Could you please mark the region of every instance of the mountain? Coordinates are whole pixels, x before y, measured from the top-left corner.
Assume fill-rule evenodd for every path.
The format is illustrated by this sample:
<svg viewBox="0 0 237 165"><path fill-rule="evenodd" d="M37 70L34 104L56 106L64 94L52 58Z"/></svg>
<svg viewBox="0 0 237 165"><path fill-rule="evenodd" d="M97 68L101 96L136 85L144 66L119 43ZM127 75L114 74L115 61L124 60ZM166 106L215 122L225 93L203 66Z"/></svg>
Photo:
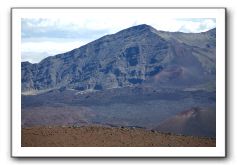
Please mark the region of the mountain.
<svg viewBox="0 0 237 165"><path fill-rule="evenodd" d="M215 89L216 71L216 29L212 29L208 31L200 33L188 33L159 31L148 25L143 24L125 29L117 33L105 36L83 46L65 53L45 58L41 62L34 64L27 62L21 62L21 69L22 92L21 103L21 120L22 127L41 126L71 126L96 125L134 128L139 127L147 129L186 135L216 137L216 93Z"/></svg>
<svg viewBox="0 0 237 165"><path fill-rule="evenodd" d="M209 89L215 87L215 66L216 28L206 32L198 33L191 33L171 32L159 31L149 25L141 24L143 25L134 26L111 35L107 35L74 50L61 54L45 58L41 62L34 64L27 62L21 62L21 68L22 94L48 91L54 89L73 89L81 91L102 90L107 89L141 85L148 86L152 86L155 88L178 88L182 89L199 88Z"/></svg>
<svg viewBox="0 0 237 165"><path fill-rule="evenodd" d="M163 121L160 125L155 128L158 130L164 132L169 132L181 134L186 135L199 136L216 137L216 111L212 109L199 108L195 107L182 112Z"/></svg>

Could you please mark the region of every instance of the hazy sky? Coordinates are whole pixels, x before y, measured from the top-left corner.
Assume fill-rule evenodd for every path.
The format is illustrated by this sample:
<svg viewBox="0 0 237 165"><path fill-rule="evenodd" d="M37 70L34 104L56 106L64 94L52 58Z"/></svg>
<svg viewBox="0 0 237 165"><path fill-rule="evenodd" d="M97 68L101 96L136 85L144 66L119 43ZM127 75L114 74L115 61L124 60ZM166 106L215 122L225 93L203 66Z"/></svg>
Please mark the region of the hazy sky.
<svg viewBox="0 0 237 165"><path fill-rule="evenodd" d="M44 58L48 56L54 55L66 52L79 47L87 43L103 36L107 34L112 34L117 32L123 29L136 25L143 24L147 24L152 26L158 30L170 31L191 32L196 33L206 31L215 27L216 25L215 19L207 18L183 19L151 17L145 16L141 16L137 17L135 16L129 17L119 16L115 18L107 14L102 17L90 17L83 15L72 17L64 17L30 18L22 18L21 23L21 37L22 41L21 48L22 46L21 57L22 61L28 61L34 63L38 62Z"/></svg>

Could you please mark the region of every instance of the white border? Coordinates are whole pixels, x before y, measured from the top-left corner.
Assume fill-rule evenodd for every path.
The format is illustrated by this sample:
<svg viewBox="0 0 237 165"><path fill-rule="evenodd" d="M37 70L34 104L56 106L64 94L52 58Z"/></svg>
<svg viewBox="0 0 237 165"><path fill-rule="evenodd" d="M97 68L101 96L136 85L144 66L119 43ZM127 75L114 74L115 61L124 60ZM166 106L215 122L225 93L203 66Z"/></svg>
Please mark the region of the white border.
<svg viewBox="0 0 237 165"><path fill-rule="evenodd" d="M26 9L16 8L12 10L12 156L15 157L226 157L225 144L225 69L225 8L199 9L181 9L175 8L171 9L153 8L124 9L120 8L116 9L104 9L106 8L94 9L81 8L75 9L76 8L60 9ZM216 147L21 147L21 18L27 17L42 16L50 14L80 12L82 12L86 10L90 10L92 11L97 10L110 13L115 11L123 13L123 10L135 10L141 12L148 13L150 12L168 17L183 18L216 18L216 34L217 38L216 45L216 117Z"/></svg>

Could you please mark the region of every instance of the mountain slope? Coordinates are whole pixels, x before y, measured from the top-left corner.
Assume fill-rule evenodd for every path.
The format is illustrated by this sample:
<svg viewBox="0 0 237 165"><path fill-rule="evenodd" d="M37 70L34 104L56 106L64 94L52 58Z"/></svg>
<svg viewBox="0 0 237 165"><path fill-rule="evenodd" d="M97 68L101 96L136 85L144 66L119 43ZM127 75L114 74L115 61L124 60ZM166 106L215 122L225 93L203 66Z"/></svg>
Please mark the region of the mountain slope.
<svg viewBox="0 0 237 165"><path fill-rule="evenodd" d="M159 125L156 129L163 132L171 132L173 133L186 135L199 136L216 137L216 112L213 108L207 109L195 107L188 110L182 112L166 120Z"/></svg>
<svg viewBox="0 0 237 165"><path fill-rule="evenodd" d="M148 25L138 25L121 31L115 34L105 36L86 45L63 54L58 55L46 58L39 63L33 64L26 62L22 62L21 67L22 79L22 93L27 93L45 91L64 87L83 91L90 90L99 90L137 85L141 84L158 87L168 87L185 88L210 83L215 85L215 29L202 33L193 34L181 33L175 33L159 31Z"/></svg>

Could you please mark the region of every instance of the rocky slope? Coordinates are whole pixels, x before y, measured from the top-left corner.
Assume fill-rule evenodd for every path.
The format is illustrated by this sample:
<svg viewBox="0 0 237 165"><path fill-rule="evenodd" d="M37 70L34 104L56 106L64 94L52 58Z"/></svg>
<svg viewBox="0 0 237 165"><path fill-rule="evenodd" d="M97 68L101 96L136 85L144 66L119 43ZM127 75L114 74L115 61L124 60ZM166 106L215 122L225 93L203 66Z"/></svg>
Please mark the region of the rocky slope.
<svg viewBox="0 0 237 165"><path fill-rule="evenodd" d="M164 87L187 88L204 86L205 89L215 84L215 57L216 33L215 29L210 30L202 33L187 33L158 31L149 25L138 25L121 31L115 34L105 36L86 45L63 54L58 55L46 58L39 63L33 64L26 62L22 62L21 66L22 82L22 93L31 93L63 88L74 89L82 91L95 90L99 90L122 87L133 86L140 84L156 87Z"/></svg>
<svg viewBox="0 0 237 165"><path fill-rule="evenodd" d="M153 131L137 128L112 127L92 126L85 126L76 128L70 127L40 127L22 128L22 147L216 147L216 139L212 138L202 138L190 136L183 136L171 134L166 134L155 131Z"/></svg>
<svg viewBox="0 0 237 165"><path fill-rule="evenodd" d="M190 108L192 109L190 109L182 112L162 122L156 129L163 132L169 132L186 135L199 136L216 137L216 111L213 109Z"/></svg>

